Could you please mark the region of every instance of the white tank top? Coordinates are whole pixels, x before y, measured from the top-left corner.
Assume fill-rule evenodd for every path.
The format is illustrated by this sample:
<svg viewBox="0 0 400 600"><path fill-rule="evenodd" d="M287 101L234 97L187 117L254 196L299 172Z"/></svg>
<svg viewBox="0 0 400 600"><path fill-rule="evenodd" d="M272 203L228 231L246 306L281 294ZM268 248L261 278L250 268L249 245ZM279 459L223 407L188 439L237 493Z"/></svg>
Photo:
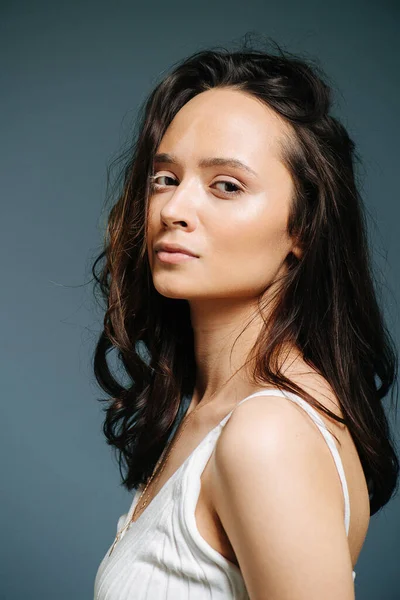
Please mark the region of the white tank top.
<svg viewBox="0 0 400 600"><path fill-rule="evenodd" d="M210 546L196 528L195 510L200 490L200 477L212 452L223 427L237 406L252 397L268 395L283 396L295 402L307 412L317 425L331 450L340 478L344 496L345 516L344 520L346 532L348 536L350 517L349 495L342 462L334 439L316 409L295 393L270 388L254 393L240 401L215 428L210 431L163 486L138 518L126 529L109 557L110 546L98 568L94 585L94 600L189 600L249 600L244 580L238 567ZM130 509L118 519L117 532L130 520L143 487L141 484L135 491ZM353 571L353 582L357 574Z"/></svg>

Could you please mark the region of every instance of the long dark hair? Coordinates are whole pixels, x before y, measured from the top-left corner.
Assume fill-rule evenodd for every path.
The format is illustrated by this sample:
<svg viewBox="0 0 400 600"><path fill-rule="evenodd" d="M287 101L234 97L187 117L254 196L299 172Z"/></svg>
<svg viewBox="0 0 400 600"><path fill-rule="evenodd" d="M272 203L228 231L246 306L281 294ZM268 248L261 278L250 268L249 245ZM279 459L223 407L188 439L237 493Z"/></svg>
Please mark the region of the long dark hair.
<svg viewBox="0 0 400 600"><path fill-rule="evenodd" d="M184 299L170 299L159 294L153 284L146 249L147 211L154 155L166 129L182 106L199 93L212 88L227 86L251 94L277 112L291 127L292 135L283 148L282 158L293 178L295 193L288 222L288 233L301 240L303 252L300 260L288 256L289 268L279 289L279 299L255 345L254 381L300 394L306 401L347 426L356 445L369 489L371 516L390 500L398 483L399 463L382 401L396 382L398 357L377 299L378 291L372 271L365 212L356 181L355 164L358 159L354 143L343 125L330 114L332 90L319 66L284 50L273 41L276 51L256 50L245 43L240 50L231 51L221 48L199 51L177 64L154 89L141 108L133 141L123 157L122 186L108 216L103 249L91 267L96 286L105 304L104 327L96 346L93 359L96 381L108 395L103 430L108 443L117 450L122 484L129 490L147 481L162 451L179 423L184 402L193 392L196 369L193 338L188 302ZM288 341L300 350L305 361L329 382L341 406L343 419L330 411L281 373L276 358L283 343ZM123 384L112 372L106 355L114 349L128 381Z"/></svg>

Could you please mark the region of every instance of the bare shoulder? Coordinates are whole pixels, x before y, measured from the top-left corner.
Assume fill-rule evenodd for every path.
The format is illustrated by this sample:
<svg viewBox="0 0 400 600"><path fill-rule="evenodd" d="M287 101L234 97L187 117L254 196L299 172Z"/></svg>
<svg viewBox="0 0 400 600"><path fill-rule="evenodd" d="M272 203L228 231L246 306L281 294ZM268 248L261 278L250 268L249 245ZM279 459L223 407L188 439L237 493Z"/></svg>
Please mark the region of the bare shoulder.
<svg viewBox="0 0 400 600"><path fill-rule="evenodd" d="M213 466L214 506L235 553L251 598L255 600L267 597L282 599L292 597L295 589L297 600L311 600L323 597L327 600L331 598L353 599L352 561L344 525L343 494L328 446L321 440L321 434L310 419L305 419L299 411L293 409L292 402L283 402L280 396L252 397L236 408L222 431L215 448Z"/></svg>

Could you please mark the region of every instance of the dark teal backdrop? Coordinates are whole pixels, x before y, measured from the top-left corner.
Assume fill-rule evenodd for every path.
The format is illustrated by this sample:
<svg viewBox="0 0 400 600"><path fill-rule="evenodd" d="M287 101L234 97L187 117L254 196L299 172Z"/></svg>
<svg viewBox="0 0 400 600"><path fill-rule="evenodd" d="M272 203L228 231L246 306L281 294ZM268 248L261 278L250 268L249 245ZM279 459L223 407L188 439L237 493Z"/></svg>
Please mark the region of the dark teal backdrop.
<svg viewBox="0 0 400 600"><path fill-rule="evenodd" d="M0 597L9 600L87 600L92 598L94 577L99 563L114 536L118 517L128 509L131 496L119 486L118 467L101 433L103 416L96 398L101 395L92 375L90 359L100 326L100 314L94 307L89 286L82 285L90 277L88 266L100 246L105 217L106 168L126 140L138 106L171 63L207 45L229 44L250 30L271 36L290 50L318 58L337 89L337 112L357 143L365 165L361 174L366 204L379 229L372 228L375 258L389 286L384 291L389 324L399 344L399 331L396 317L399 292L399 75L399 3L394 1L341 0L327 3L315 0L260 0L139 2L71 0L67 1L3 1L0 6L1 148L1 384L1 582ZM397 496L382 512L372 518L367 539L356 568L356 600L398 600L400 596L400 504Z"/></svg>

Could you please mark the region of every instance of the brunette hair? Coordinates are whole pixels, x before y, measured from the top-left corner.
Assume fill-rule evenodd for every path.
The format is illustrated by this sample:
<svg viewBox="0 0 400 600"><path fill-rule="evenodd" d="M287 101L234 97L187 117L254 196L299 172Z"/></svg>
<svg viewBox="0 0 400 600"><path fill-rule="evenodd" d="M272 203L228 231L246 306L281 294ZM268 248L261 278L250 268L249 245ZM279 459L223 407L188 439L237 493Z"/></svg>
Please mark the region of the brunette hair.
<svg viewBox="0 0 400 600"><path fill-rule="evenodd" d="M368 244L366 215L355 174L356 154L355 145L342 123L331 114L332 91L322 70L317 64L288 52L272 41L276 52L251 48L246 40L240 50L230 51L220 47L198 51L177 64L165 75L142 105L132 143L123 156L122 186L109 213L103 248L91 268L98 289L105 304L104 327L97 342L93 359L95 376L99 385L112 398L98 399L107 402L103 431L108 443L117 451L122 484L129 490L147 481L158 459L182 417L185 398L192 395L196 369L188 300L167 298L158 293L153 284L146 249L147 209L151 186L153 158L165 131L177 113L191 98L209 89L227 87L250 94L275 111L290 127L291 135L282 148L282 159L291 173L295 190L288 222L288 233L301 241L303 252L300 261L290 254L287 258L289 268L280 285L279 298L253 349L255 357L254 381L300 394L308 402L348 427L357 448L368 485L371 516L390 500L398 483L399 463L382 401L393 388L397 375L398 357L377 299L378 289ZM300 350L305 361L319 372L330 384L342 409L342 420L281 373L276 359L282 345L289 340ZM106 356L112 349L116 350L119 363L128 379L124 384L112 372Z"/></svg>

